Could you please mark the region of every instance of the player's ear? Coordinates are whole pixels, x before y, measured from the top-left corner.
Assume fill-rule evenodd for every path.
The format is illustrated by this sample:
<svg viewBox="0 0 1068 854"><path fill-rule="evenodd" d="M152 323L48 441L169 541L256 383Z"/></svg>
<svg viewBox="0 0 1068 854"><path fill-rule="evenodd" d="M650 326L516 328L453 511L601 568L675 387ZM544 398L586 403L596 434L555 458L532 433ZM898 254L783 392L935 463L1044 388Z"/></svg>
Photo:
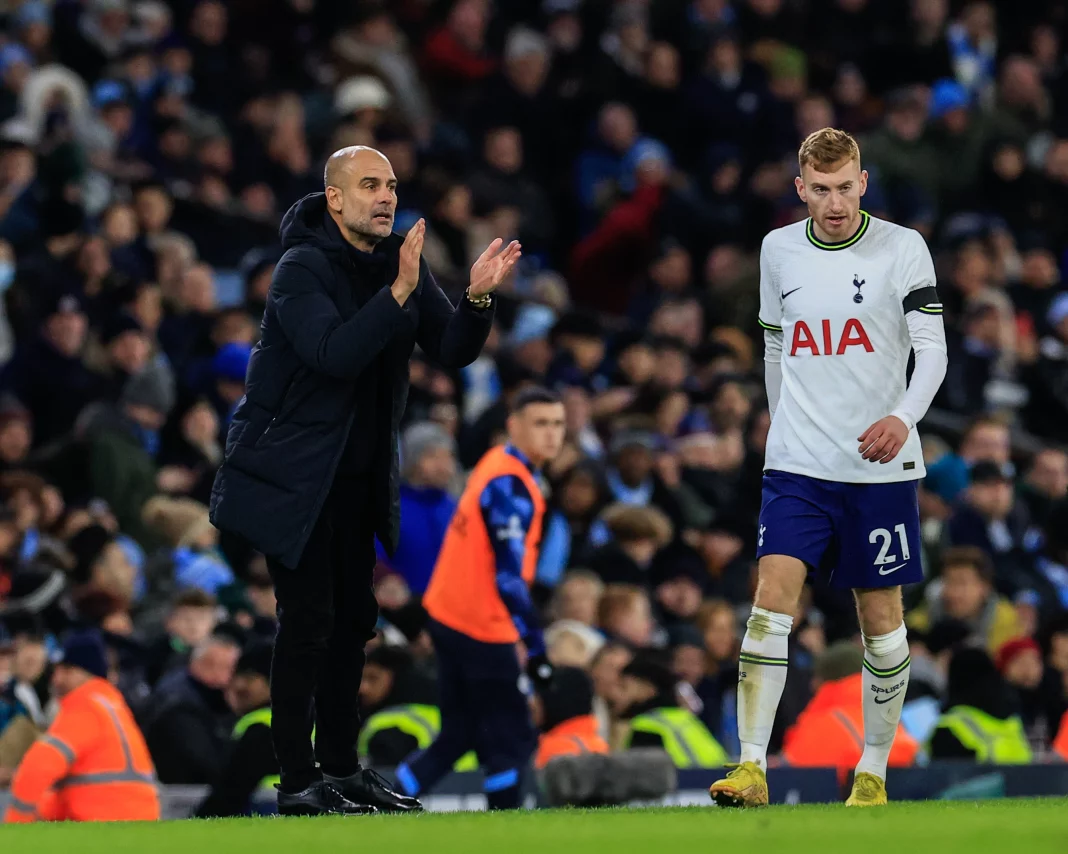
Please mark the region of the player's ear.
<svg viewBox="0 0 1068 854"><path fill-rule="evenodd" d="M795 177L795 187L799 197L803 203L807 203L804 182L801 177Z"/></svg>
<svg viewBox="0 0 1068 854"><path fill-rule="evenodd" d="M866 170L861 170L860 174L859 189L859 193L862 197L866 192L868 180L868 174Z"/></svg>

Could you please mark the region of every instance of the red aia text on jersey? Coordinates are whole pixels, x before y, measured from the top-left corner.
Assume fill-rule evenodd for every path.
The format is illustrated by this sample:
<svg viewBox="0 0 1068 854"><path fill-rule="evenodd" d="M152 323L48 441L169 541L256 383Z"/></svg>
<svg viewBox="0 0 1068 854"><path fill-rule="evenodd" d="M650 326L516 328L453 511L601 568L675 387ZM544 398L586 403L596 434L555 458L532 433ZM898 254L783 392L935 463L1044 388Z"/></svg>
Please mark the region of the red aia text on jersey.
<svg viewBox="0 0 1068 854"><path fill-rule="evenodd" d="M836 339L832 337L831 320L821 320L818 328L822 333L821 339L817 339L806 322L799 319L794 325L790 356L796 356L800 350L808 350L813 356L828 355L844 355L848 347L858 346L871 353L874 349L861 321L855 318L851 318L846 321L840 334Z"/></svg>

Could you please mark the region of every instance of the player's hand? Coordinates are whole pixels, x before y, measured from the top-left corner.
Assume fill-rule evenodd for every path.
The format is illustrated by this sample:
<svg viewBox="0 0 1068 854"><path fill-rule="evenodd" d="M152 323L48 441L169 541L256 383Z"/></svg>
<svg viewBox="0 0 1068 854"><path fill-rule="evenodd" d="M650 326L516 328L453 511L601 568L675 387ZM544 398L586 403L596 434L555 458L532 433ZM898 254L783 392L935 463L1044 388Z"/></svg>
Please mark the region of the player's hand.
<svg viewBox="0 0 1068 854"><path fill-rule="evenodd" d="M420 262L426 230L425 220L420 218L409 231L399 252L399 265L397 278L392 287L393 293L398 302L402 305L418 286Z"/></svg>
<svg viewBox="0 0 1068 854"><path fill-rule="evenodd" d="M475 262L471 269L469 296L476 299L491 293L498 287L511 271L521 256L521 247L518 241L513 241L502 250L503 239L497 237Z"/></svg>
<svg viewBox="0 0 1068 854"><path fill-rule="evenodd" d="M892 415L883 418L871 425L858 439L859 446L858 450L862 457L870 462L888 463L896 457L908 437L909 429L901 419Z"/></svg>

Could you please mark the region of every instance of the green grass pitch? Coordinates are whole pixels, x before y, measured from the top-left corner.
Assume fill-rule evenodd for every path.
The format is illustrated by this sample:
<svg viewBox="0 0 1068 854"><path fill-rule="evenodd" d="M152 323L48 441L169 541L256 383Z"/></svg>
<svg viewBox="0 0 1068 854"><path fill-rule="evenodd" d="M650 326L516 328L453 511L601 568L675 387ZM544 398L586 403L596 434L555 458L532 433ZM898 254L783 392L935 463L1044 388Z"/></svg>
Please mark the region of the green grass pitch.
<svg viewBox="0 0 1068 854"><path fill-rule="evenodd" d="M783 806L745 812L703 808L529 811L507 814L463 813L358 818L294 819L269 818L134 824L0 826L0 851L7 854L115 854L124 850L157 854L272 854L276 852L367 852L373 854L567 854L730 852L740 854L884 854L1020 852L1024 854L1068 853L1068 798L977 802L900 803L879 809L854 810L835 805Z"/></svg>

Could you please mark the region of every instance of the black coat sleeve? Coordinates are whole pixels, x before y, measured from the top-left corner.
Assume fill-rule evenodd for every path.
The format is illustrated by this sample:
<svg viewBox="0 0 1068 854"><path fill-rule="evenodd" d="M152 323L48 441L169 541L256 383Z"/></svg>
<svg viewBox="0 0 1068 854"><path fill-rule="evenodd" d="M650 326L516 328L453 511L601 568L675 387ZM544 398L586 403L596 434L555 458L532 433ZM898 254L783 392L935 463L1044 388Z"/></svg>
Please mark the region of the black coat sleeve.
<svg viewBox="0 0 1068 854"><path fill-rule="evenodd" d="M477 359L485 343L491 329L494 312L493 307L478 310L464 298L456 309L437 283L423 261L425 276L419 303L419 323L417 333L417 343L430 359L444 367L453 369L465 367Z"/></svg>
<svg viewBox="0 0 1068 854"><path fill-rule="evenodd" d="M326 292L317 275L297 259L284 258L275 271L269 297L284 333L300 359L315 371L340 379L356 379L398 332L412 322L410 313L398 304L389 288L382 288L350 319L343 321L334 302Z"/></svg>
<svg viewBox="0 0 1068 854"><path fill-rule="evenodd" d="M386 729L375 734L370 740L368 747L368 758L371 766L377 768L391 768L398 765L418 748L418 742L414 737L395 729Z"/></svg>
<svg viewBox="0 0 1068 854"><path fill-rule="evenodd" d="M224 766L226 754L219 742L206 727L203 717L178 707L169 712L152 727L148 743L161 782L177 784L210 784L218 778Z"/></svg>
<svg viewBox="0 0 1068 854"><path fill-rule="evenodd" d="M272 744L270 727L258 723L250 727L236 744L220 777L205 800L201 804L196 813L197 817L223 817L244 815L248 810L251 798L263 778L278 775L279 769Z"/></svg>

